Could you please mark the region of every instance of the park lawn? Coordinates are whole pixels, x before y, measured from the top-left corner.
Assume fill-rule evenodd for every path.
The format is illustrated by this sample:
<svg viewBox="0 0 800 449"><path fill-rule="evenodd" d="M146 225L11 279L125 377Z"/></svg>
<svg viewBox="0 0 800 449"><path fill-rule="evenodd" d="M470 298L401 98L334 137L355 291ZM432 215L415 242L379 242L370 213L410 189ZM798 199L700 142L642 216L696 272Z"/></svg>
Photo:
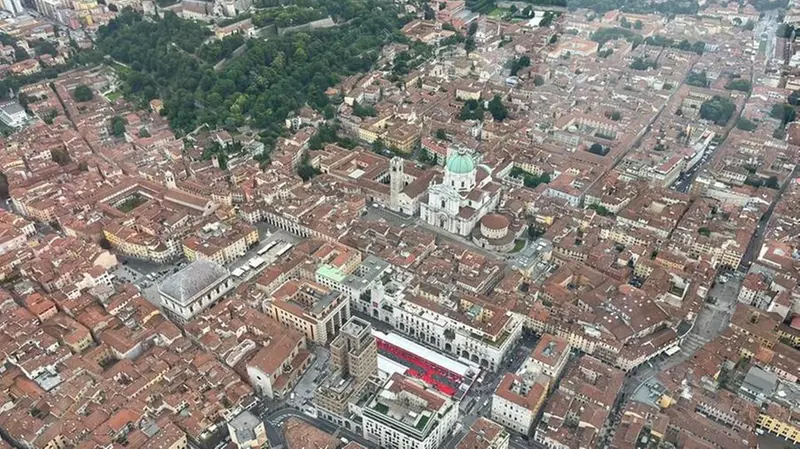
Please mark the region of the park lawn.
<svg viewBox="0 0 800 449"><path fill-rule="evenodd" d="M122 96L122 93L118 91L114 91L105 95L108 100L113 103L114 102Z"/></svg>
<svg viewBox="0 0 800 449"><path fill-rule="evenodd" d="M501 18L510 10L503 8L495 8L495 9L490 12L489 12L488 16L491 18L495 18L496 19Z"/></svg>

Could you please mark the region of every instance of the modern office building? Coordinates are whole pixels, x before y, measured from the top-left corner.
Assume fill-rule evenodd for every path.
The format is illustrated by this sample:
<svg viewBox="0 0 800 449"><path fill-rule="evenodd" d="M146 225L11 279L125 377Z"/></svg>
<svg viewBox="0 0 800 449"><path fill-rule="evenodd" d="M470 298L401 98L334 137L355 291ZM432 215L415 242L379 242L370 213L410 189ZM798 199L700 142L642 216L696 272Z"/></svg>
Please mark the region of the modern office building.
<svg viewBox="0 0 800 449"><path fill-rule="evenodd" d="M314 400L319 416L343 426L348 429L358 431L360 427L356 420L351 420L350 404L355 403L374 392L377 386L372 382L377 377L377 347L370 323L356 317L352 317L344 325L340 333L333 341L330 346L332 368L331 373L316 390Z"/></svg>

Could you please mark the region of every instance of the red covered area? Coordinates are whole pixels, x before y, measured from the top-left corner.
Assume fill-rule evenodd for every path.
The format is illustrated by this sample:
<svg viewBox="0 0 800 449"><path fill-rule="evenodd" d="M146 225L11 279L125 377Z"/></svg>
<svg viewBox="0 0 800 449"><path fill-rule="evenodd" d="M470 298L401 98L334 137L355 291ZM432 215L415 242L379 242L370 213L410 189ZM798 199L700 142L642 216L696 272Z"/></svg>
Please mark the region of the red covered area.
<svg viewBox="0 0 800 449"><path fill-rule="evenodd" d="M410 367L406 374L413 377L419 378L439 391L449 396L453 396L456 392L454 385L458 385L463 380L462 376L444 368L432 362L385 341L378 339L376 340L379 351L391 355L400 362Z"/></svg>

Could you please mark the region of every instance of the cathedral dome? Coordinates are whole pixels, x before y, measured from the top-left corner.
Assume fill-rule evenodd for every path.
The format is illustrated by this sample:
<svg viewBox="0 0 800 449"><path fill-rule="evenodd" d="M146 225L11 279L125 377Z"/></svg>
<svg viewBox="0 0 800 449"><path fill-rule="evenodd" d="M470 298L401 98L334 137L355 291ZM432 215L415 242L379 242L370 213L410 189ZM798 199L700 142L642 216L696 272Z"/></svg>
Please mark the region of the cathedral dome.
<svg viewBox="0 0 800 449"><path fill-rule="evenodd" d="M450 155L447 161L447 170L453 174L469 174L474 170L475 166L474 162L470 156L465 153L460 152Z"/></svg>

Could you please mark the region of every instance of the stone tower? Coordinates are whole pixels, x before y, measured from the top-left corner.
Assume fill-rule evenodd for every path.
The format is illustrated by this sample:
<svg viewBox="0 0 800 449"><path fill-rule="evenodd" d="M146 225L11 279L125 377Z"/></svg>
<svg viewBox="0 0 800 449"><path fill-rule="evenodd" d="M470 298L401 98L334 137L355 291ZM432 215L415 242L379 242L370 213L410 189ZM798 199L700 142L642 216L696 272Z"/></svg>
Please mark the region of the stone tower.
<svg viewBox="0 0 800 449"><path fill-rule="evenodd" d="M389 208L394 211L400 211L401 208L399 198L405 186L404 164L402 158L395 156L390 161L390 201Z"/></svg>

